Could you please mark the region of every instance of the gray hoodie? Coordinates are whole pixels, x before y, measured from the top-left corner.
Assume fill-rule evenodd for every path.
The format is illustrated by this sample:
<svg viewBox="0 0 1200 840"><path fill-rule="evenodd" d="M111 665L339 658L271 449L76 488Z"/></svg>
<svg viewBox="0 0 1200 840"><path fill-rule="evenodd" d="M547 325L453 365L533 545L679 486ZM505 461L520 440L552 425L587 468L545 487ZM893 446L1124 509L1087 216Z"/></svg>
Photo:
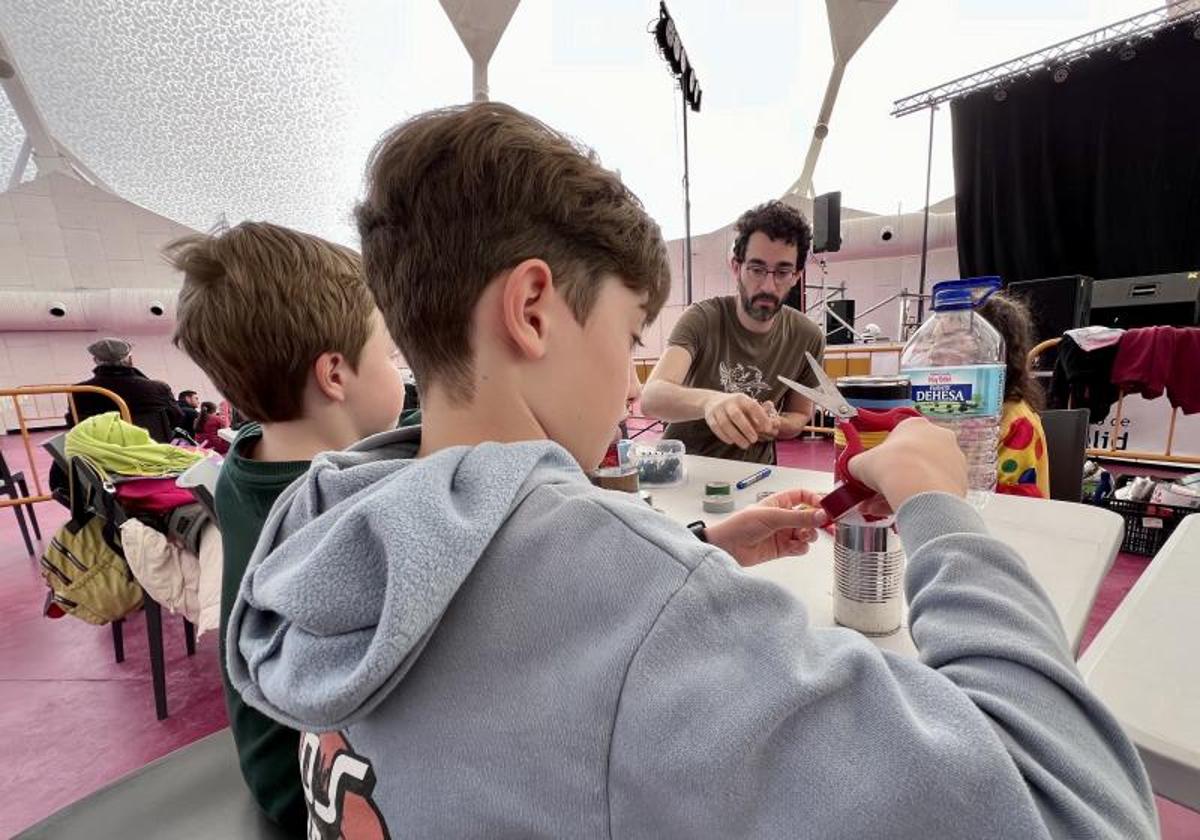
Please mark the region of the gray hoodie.
<svg viewBox="0 0 1200 840"><path fill-rule="evenodd" d="M899 510L898 527L909 557L907 591L920 662L889 655L849 630L809 627L804 607L778 585L742 572L730 557L629 496L593 488L565 450L550 442L451 448L414 461L418 429L369 438L351 452L323 454L274 507L249 566L228 627L229 675L249 705L302 732L301 763L313 837L706 837L927 838L1150 837L1158 833L1152 796L1137 754L1114 720L1082 683L1051 605L1013 551L991 536L969 505L940 493L917 496Z"/></svg>

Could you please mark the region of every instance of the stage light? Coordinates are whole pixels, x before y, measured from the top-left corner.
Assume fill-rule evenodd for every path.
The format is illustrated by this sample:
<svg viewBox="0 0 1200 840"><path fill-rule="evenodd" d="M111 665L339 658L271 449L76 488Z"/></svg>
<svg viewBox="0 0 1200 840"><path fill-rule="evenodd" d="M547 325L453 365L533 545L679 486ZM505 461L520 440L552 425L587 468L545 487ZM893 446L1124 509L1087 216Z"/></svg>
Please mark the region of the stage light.
<svg viewBox="0 0 1200 840"><path fill-rule="evenodd" d="M996 87L993 92L993 97L996 102L1004 102L1008 97L1008 91L1002 87Z"/></svg>
<svg viewBox="0 0 1200 840"><path fill-rule="evenodd" d="M1053 80L1057 83L1062 83L1066 81L1070 75L1070 71L1068 65L1063 65L1056 68L1053 72Z"/></svg>
<svg viewBox="0 0 1200 840"><path fill-rule="evenodd" d="M1132 43L1127 41L1119 51L1118 56L1121 61L1129 61L1137 57L1137 52Z"/></svg>
<svg viewBox="0 0 1200 840"><path fill-rule="evenodd" d="M677 76L684 94L684 99L693 111L699 112L702 95L697 76L690 62L678 31L664 1L660 3L660 16L653 28L654 37L660 53L668 65L673 75Z"/></svg>
<svg viewBox="0 0 1200 840"><path fill-rule="evenodd" d="M664 0L660 0L658 21L653 22L650 27L660 54L667 63L673 75L677 78L682 95L682 130L685 258L684 263L685 287L685 302L691 305L693 287L690 221L690 188L688 144L688 111L700 112L702 93L696 73L690 62L678 31Z"/></svg>

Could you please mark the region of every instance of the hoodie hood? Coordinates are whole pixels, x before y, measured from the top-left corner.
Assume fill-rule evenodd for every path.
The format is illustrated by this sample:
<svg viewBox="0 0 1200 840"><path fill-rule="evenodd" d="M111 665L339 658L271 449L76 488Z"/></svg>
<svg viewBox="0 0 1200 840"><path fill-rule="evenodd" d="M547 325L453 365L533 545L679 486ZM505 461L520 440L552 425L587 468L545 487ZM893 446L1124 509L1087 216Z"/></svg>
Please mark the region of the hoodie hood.
<svg viewBox="0 0 1200 840"><path fill-rule="evenodd" d="M344 728L368 712L391 692L416 660L450 602L512 510L539 485L588 481L567 450L549 441L453 447L416 460L420 428L410 428L377 435L344 452L325 453L315 458L308 473L285 491L273 507L248 566L230 617L226 637L229 680L248 704L291 727L321 731Z"/></svg>

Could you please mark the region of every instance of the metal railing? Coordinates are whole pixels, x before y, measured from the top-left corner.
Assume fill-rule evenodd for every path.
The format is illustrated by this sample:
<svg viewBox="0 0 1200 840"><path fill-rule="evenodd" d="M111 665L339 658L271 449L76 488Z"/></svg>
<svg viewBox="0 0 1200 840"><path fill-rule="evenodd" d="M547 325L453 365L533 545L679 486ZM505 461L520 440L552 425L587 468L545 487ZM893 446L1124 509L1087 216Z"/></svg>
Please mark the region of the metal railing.
<svg viewBox="0 0 1200 840"><path fill-rule="evenodd" d="M904 288L898 292L887 297L864 310L855 313L855 320L861 322L864 317L895 301L899 301L895 340L904 342L920 324L919 320L910 317L909 302L913 301L928 300L930 295L911 292ZM836 299L844 299L846 291L845 283L836 286L815 288L820 294L820 298L807 306L803 312L820 325L824 319L822 315L830 316L857 339L862 340L863 334L828 306L829 302ZM827 337L840 328L836 327L832 330L825 330Z"/></svg>
<svg viewBox="0 0 1200 840"><path fill-rule="evenodd" d="M34 419L50 419L42 417L26 417L21 404L21 398L40 395L61 394L67 395L72 422L78 423L78 413L74 396L81 393L94 393L112 399L123 421L131 422L131 416L127 403L117 394L105 388L87 385L42 385L0 389L0 399L11 398L13 403L34 489L33 495L0 499L0 509L20 505L29 505L52 500L54 496L44 492L40 475L34 458L33 447L27 421Z"/></svg>

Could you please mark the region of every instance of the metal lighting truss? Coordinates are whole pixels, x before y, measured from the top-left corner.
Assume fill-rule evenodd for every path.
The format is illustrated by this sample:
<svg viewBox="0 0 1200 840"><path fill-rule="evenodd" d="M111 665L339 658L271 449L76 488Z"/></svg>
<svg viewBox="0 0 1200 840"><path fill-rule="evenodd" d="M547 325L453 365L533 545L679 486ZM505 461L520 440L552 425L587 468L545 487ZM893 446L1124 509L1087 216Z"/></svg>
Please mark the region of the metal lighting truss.
<svg viewBox="0 0 1200 840"><path fill-rule="evenodd" d="M892 115L899 117L991 87L998 101L1007 97L1007 85L1020 78L1028 78L1040 72L1052 72L1056 81L1063 82L1069 75L1071 64L1099 51L1117 51L1124 60L1135 58L1137 41L1153 37L1156 32L1172 26L1191 24L1196 27L1195 35L1200 41L1200 0L1176 0L1176 1L1076 37L895 101Z"/></svg>

